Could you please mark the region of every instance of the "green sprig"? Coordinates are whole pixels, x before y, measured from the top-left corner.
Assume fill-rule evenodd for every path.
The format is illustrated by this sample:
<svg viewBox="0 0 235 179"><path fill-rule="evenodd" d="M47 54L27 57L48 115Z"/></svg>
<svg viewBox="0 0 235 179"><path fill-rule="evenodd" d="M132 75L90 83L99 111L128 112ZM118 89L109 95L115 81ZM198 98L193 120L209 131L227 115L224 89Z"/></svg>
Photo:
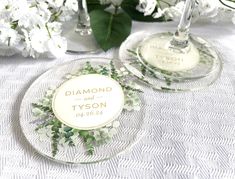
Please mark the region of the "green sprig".
<svg viewBox="0 0 235 179"><path fill-rule="evenodd" d="M58 120L54 120L54 122L52 128L51 127L52 133L52 155L53 157L57 154L58 150L58 146L60 138L60 131L59 131L62 125L62 123Z"/></svg>

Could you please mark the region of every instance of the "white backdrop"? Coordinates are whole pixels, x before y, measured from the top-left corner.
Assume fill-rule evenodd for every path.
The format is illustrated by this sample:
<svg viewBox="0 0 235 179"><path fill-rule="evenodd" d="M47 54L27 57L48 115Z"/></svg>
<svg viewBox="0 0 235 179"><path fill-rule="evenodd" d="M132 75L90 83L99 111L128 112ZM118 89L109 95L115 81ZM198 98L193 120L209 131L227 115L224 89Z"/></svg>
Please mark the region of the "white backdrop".
<svg viewBox="0 0 235 179"><path fill-rule="evenodd" d="M196 92L192 92L176 94L169 94L156 92L148 88L145 88L146 98L146 107L147 113L145 117L146 131L146 135L133 149L122 155L105 162L89 165L72 166L59 164L52 162L36 153L30 146L24 137L20 129L19 122L19 113L20 103L26 90L34 80L38 76L49 68L61 63L83 57L78 55L67 55L59 59L26 59L19 55L12 57L0 57L0 172L0 179L12 179L10 178L23 179L68 178L75 179L104 179L108 178L113 179L138 179L160 179L164 178L169 179L173 178L180 179L196 178L199 179L235 179L235 46L235 26L221 23L219 24L201 23L193 25L192 32L208 39L213 42L218 49L223 55L224 65L224 69L221 77L214 85L207 89ZM167 30L174 31L176 25L173 23L156 23L152 24L138 23L134 23L133 32L144 30L154 31L158 32ZM97 56L108 57L117 57L118 51L119 50L115 49L105 53L98 54Z"/></svg>

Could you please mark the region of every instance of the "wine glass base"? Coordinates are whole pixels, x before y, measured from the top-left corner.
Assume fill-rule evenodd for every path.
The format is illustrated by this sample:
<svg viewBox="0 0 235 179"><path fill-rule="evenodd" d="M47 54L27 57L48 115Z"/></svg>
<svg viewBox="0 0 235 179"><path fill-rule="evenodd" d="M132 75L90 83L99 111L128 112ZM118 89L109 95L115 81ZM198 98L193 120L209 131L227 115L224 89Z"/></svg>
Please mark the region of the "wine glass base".
<svg viewBox="0 0 235 179"><path fill-rule="evenodd" d="M133 74L142 82L157 90L171 92L191 91L201 89L213 84L220 75L222 68L221 58L217 52L208 42L201 38L193 36L190 36L190 48L191 52L185 51L180 53L175 49L171 49L169 53L170 42L173 36L173 33L162 33L150 35L143 32L132 34L120 47L119 57L129 71Z"/></svg>
<svg viewBox="0 0 235 179"><path fill-rule="evenodd" d="M172 34L170 33L158 33L160 34L156 34L152 35L144 40L140 44L137 48L137 56L141 63L151 70L154 71L159 71L161 74L161 71L178 72L183 71L190 70L196 66L199 62L201 57L198 49L196 45L190 41L187 46L188 47L180 48L172 45L171 43L173 38L174 38Z"/></svg>
<svg viewBox="0 0 235 179"><path fill-rule="evenodd" d="M67 40L67 53L81 54L97 53L102 51L95 39L93 33L87 34L81 33L77 31L74 30L76 29L73 29L69 31L65 33L64 32L64 36Z"/></svg>

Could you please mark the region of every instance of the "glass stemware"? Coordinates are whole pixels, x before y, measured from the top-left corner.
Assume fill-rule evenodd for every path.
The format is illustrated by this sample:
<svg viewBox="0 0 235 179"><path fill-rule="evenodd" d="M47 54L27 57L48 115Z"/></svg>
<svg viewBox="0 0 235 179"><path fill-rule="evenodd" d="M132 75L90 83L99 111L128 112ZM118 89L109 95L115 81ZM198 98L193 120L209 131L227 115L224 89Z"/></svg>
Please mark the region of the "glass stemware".
<svg viewBox="0 0 235 179"><path fill-rule="evenodd" d="M158 88L161 90L170 89L170 91L184 91L198 89L205 87L213 83L218 77L220 73L222 68L222 64L219 56L217 52L207 41L203 39L189 34L189 29L191 24L192 14L194 9L196 5L196 0L186 0L184 9L178 28L174 34L169 32L161 33L156 34L149 36L143 40L137 45L136 52L138 61L149 71L154 75L156 79L160 82L166 81L166 85Z"/></svg>
<svg viewBox="0 0 235 179"><path fill-rule="evenodd" d="M71 24L73 24L73 26L69 25L66 25L65 30L64 36L67 38L68 44L67 52L70 53L95 53L100 51L99 45L97 43L93 35L92 30L90 26L90 18L88 13L87 4L86 0L77 0L78 4L78 12L76 22L72 21ZM74 27L75 22L76 26Z"/></svg>

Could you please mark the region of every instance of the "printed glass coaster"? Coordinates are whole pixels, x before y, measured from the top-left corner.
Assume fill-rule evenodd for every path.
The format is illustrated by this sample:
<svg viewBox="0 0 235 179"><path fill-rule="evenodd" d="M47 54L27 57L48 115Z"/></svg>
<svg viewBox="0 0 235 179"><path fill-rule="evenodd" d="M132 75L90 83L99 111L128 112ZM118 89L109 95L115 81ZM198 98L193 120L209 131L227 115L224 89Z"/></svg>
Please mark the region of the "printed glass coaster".
<svg viewBox="0 0 235 179"><path fill-rule="evenodd" d="M152 34L145 32L137 32L128 37L123 43L120 48L119 53L119 57L123 64L128 70L130 72L142 82L157 90L167 92L173 92L192 91L201 89L209 86L214 83L219 76L221 72L222 68L222 64L219 56L211 61L208 55L202 49L201 56L205 55L205 58L201 58L201 60L196 67L189 70L172 72L164 70L154 68L150 65L146 65L146 63L139 61L137 51L140 43ZM190 37L191 41L195 41L200 47L200 43L206 43L203 39L196 37ZM168 33L164 35L169 34L170 37L173 34ZM205 61L202 59L206 59Z"/></svg>
<svg viewBox="0 0 235 179"><path fill-rule="evenodd" d="M92 163L106 160L118 155L130 148L140 140L144 133L143 127L145 111L144 110L144 94L134 84L130 84L128 79L124 80L128 76L126 71L117 69L110 59L100 58L87 58L69 62L49 70L40 76L28 89L22 101L20 112L20 122L23 133L28 141L38 153L57 162L73 164L81 164ZM82 75L90 74L91 72L106 75L110 75L114 78L119 80L118 82L122 88L124 93L125 99L124 107L121 113L115 121L101 128L90 130L80 130L67 126L56 119L51 106L52 101L50 101L59 87L67 81Z"/></svg>

